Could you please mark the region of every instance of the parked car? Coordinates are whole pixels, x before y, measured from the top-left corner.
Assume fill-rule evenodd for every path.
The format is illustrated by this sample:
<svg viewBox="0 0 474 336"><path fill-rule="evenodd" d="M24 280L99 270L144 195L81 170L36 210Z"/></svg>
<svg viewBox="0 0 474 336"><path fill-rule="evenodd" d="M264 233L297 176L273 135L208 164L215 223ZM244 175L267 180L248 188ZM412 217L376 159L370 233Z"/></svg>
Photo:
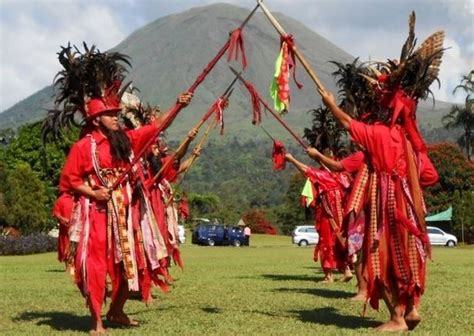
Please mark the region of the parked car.
<svg viewBox="0 0 474 336"><path fill-rule="evenodd" d="M427 226L428 235L430 240L431 245L442 245L450 247L454 247L458 242L457 238L453 235L449 234L438 228L437 227Z"/></svg>
<svg viewBox="0 0 474 336"><path fill-rule="evenodd" d="M245 238L242 228L236 226L234 227L228 227L221 224L216 224L202 223L196 227L193 232L192 239L193 244L213 246L216 245L227 245L240 246L244 244Z"/></svg>
<svg viewBox="0 0 474 336"><path fill-rule="evenodd" d="M185 230L184 225L178 225L178 239L180 244L184 244L186 239L185 234Z"/></svg>
<svg viewBox="0 0 474 336"><path fill-rule="evenodd" d="M314 226L310 225L305 225L303 226L298 226L293 230L292 235L292 240L294 244L298 244L300 246L306 246L310 244L317 244L319 240L319 236Z"/></svg>

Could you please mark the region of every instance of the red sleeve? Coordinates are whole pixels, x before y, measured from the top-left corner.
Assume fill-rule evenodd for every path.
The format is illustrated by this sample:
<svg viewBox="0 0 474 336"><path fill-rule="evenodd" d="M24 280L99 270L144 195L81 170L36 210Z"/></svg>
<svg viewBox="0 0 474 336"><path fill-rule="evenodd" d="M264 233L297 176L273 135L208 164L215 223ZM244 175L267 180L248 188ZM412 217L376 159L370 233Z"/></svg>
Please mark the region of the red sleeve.
<svg viewBox="0 0 474 336"><path fill-rule="evenodd" d="M428 156L426 152L423 151L418 153L419 158L420 162L420 184L422 187L426 187L431 186L437 183L439 178L438 174L435 167L434 166Z"/></svg>
<svg viewBox="0 0 474 336"><path fill-rule="evenodd" d="M135 154L139 152L147 143L151 138L158 136L158 127L157 123L151 123L140 128L128 131L127 130L127 134L132 144L132 149Z"/></svg>
<svg viewBox="0 0 474 336"><path fill-rule="evenodd" d="M162 175L164 179L171 183L175 182L178 176L179 165L179 161L175 160L176 161L168 165L167 169L164 171ZM164 165L174 157L172 155L168 155L163 158L162 159L162 164Z"/></svg>
<svg viewBox="0 0 474 336"><path fill-rule="evenodd" d="M337 182L332 175L332 174L325 170L315 168L308 166L305 172L305 176L310 179L310 181L314 184L318 184L324 189L328 189L337 186Z"/></svg>
<svg viewBox="0 0 474 336"><path fill-rule="evenodd" d="M361 145L365 148L369 148L371 144L371 140L373 137L373 126L364 124L364 123L352 119L350 123L349 131L353 140L357 143Z"/></svg>
<svg viewBox="0 0 474 336"><path fill-rule="evenodd" d="M60 191L73 191L78 187L84 184L84 178L87 174L86 170L88 149L82 144L86 143L84 141L80 141L72 146L72 147L67 158L60 177Z"/></svg>
<svg viewBox="0 0 474 336"><path fill-rule="evenodd" d="M62 193L57 199L54 205L52 212L53 216L57 217L60 216L69 219L71 216L74 203L74 201L71 195L66 193Z"/></svg>
<svg viewBox="0 0 474 336"><path fill-rule="evenodd" d="M357 152L347 157L340 161L341 164L346 172L351 173L357 172L360 168L364 162L365 156L364 152L360 151Z"/></svg>

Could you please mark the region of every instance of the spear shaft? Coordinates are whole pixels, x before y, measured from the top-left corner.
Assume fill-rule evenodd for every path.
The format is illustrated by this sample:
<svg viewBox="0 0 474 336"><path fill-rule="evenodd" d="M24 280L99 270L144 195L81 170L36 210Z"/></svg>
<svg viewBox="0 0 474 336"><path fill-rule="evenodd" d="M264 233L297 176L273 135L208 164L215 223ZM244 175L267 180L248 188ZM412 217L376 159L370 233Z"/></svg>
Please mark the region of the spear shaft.
<svg viewBox="0 0 474 336"><path fill-rule="evenodd" d="M231 36L229 36L226 43L215 56L207 65L199 76L195 80L187 92L193 93L196 89L204 80L220 59L228 49L231 43ZM113 190L117 188L121 184L132 169L132 168L140 159L155 140L155 137L152 137L139 152L121 175L117 179L114 183L111 188ZM181 103L177 102L172 108L167 111L166 116L159 126L156 134L158 134L169 126L180 111L185 105ZM256 6L237 29L243 29L243 28L254 14L260 5L258 3Z"/></svg>
<svg viewBox="0 0 474 336"><path fill-rule="evenodd" d="M171 159L165 162L158 172L155 174L151 181L150 185L153 185L156 181L163 173L174 161L176 157L177 153L179 153L183 150L186 145L187 139L184 139L180 144L176 150L172 155ZM215 111L215 105L213 104L206 113L197 124L194 128L198 131L202 126ZM228 99L233 92L232 88L237 81L238 77L236 76L227 88L224 93L219 99ZM221 102L217 101L217 105ZM219 108L221 107L216 107Z"/></svg>
<svg viewBox="0 0 474 336"><path fill-rule="evenodd" d="M292 47L295 55L301 63L311 78L314 82L317 88L319 93L326 91L323 85L310 65L306 60L297 47L294 44ZM282 37L288 35L283 28L269 10L263 2L263 0L257 0L257 3L260 7L267 18L277 31Z"/></svg>
<svg viewBox="0 0 474 336"><path fill-rule="evenodd" d="M195 147L195 150L199 148L200 149L202 148L209 135L211 130L217 125L217 119L214 119L214 120L210 122L203 136L199 142ZM181 177L176 186L180 185L184 179L185 176L191 167L197 159L198 156L193 152L193 153L190 159L191 161L187 167L181 172ZM172 200L173 198L172 194L165 203L167 207Z"/></svg>

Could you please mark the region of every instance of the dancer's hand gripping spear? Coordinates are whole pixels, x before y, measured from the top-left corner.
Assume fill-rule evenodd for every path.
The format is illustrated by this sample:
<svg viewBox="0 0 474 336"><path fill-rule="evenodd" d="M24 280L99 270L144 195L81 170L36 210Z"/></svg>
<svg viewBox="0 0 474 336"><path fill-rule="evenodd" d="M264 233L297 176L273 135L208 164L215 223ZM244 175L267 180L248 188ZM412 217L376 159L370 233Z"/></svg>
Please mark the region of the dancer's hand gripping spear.
<svg viewBox="0 0 474 336"><path fill-rule="evenodd" d="M232 93L232 88L238 79L237 75L230 84L225 91L214 103L193 129L195 129L197 133L204 123L208 120L211 115L219 113L219 111L225 109L229 98ZM175 160L177 153L181 153L185 147L189 144L187 137L186 139L182 141L177 150L172 154L172 158L166 161L160 169L155 175L150 182L150 186L156 182ZM215 121L210 124L214 125L217 124L218 117L216 117Z"/></svg>

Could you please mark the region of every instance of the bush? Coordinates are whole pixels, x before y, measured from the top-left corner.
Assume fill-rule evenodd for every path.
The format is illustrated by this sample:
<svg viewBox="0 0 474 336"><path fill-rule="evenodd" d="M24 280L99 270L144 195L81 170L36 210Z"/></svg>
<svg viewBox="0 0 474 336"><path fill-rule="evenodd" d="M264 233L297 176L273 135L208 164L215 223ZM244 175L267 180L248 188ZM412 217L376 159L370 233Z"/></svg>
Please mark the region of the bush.
<svg viewBox="0 0 474 336"><path fill-rule="evenodd" d="M51 252L57 250L57 239L49 236L45 234L39 233L41 234L35 234L27 235L16 238L9 236L0 236L0 255L23 255L39 253Z"/></svg>
<svg viewBox="0 0 474 336"><path fill-rule="evenodd" d="M276 235L278 232L277 230L266 218L264 211L257 209L251 209L244 213L242 218L245 223L250 227L253 233L260 233L272 235Z"/></svg>

